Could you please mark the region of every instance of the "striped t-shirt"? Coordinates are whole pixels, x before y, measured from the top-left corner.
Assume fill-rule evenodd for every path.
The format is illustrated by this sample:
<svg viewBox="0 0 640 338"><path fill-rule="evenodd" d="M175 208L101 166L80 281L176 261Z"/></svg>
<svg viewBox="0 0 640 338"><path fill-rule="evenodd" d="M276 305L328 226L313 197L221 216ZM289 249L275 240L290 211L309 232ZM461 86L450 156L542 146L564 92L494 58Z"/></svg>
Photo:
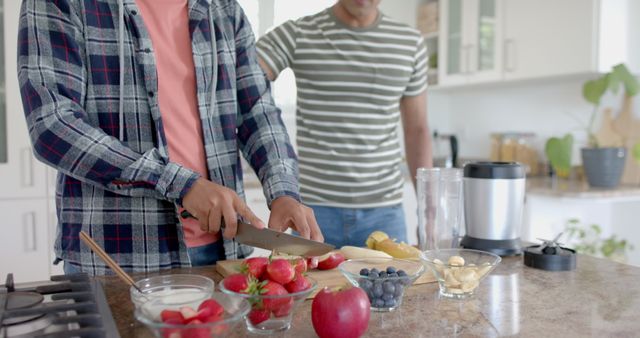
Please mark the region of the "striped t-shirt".
<svg viewBox="0 0 640 338"><path fill-rule="evenodd" d="M400 168L402 157L398 133L400 118L399 104L401 97L421 94L426 88L427 54L423 39L418 32L381 14L373 25L365 28L352 28L339 21L330 7L322 12L282 24L263 36L257 43L259 55L276 75L289 66L295 74L297 89L297 139L299 160L301 197L306 204L353 208L366 208L401 204L404 180Z"/></svg>

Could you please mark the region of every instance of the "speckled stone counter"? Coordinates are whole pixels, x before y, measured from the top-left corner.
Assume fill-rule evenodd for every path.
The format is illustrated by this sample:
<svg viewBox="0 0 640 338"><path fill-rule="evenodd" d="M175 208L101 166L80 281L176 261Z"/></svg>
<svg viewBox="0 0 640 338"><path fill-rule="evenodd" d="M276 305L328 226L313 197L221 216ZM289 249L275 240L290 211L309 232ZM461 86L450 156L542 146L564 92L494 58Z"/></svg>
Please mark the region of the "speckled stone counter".
<svg viewBox="0 0 640 338"><path fill-rule="evenodd" d="M402 307L397 311L390 313L372 313L366 337L495 337L499 336L542 337L640 337L640 268L582 255L577 260L578 268L571 272L547 272L526 267L522 263L522 257L505 258L499 267L481 283L477 293L467 300L456 300L442 299L438 294L438 286L434 283L415 286L407 290ZM151 337L151 333L133 318L133 306L130 301L127 288L117 277L101 277L113 313L122 337ZM306 301L294 316L292 328L277 337L315 337L310 318L311 301ZM212 267L172 270L172 273L194 273L208 276L217 281L221 278ZM247 333L243 327L234 337L259 337Z"/></svg>

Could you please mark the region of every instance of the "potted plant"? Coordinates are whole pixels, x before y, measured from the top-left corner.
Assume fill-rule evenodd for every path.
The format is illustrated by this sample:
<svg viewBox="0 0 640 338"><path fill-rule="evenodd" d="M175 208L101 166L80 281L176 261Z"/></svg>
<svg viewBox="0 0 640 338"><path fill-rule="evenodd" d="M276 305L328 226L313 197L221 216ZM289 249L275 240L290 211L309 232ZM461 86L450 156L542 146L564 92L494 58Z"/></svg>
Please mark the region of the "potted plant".
<svg viewBox="0 0 640 338"><path fill-rule="evenodd" d="M602 237L602 230L599 225L593 224L588 227L581 226L579 219L571 219L567 221L565 231L567 234L567 242L576 252L610 259L622 263L626 263L627 259L627 253L634 248L626 239L618 239L615 234L605 238Z"/></svg>
<svg viewBox="0 0 640 338"><path fill-rule="evenodd" d="M584 171L591 187L600 187L611 188L618 185L624 169L627 153L626 148L622 146L624 140L621 141L619 146L604 146L600 143L598 138L593 129L596 115L600 109L601 100L604 94L609 91L617 93L620 87L624 87L623 109L631 109L631 98L637 94L639 89L639 84L637 79L632 75L624 64L620 64L613 67L611 71L594 80L587 81L583 87L583 97L594 106L587 128L587 132L589 139L589 146L581 149Z"/></svg>

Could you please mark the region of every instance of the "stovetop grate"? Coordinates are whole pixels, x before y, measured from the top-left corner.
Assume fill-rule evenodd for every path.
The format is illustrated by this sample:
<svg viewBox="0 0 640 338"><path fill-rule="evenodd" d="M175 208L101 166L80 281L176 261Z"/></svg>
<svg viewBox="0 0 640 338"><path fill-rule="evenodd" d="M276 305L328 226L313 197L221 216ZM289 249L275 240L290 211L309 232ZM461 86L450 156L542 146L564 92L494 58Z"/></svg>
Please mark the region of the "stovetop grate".
<svg viewBox="0 0 640 338"><path fill-rule="evenodd" d="M96 280L89 278L88 274L51 276L51 282L31 283L26 288L14 285L12 275L8 275L6 284L0 287L0 323L5 325L12 319L31 316L54 315L51 324L56 326L56 332L46 333L35 333L24 337L53 338L79 337L84 338L116 338L120 337L101 284ZM49 301L30 307L11 309L6 308L6 300L10 293L15 291L26 292L35 292L45 295L49 295ZM5 338L7 330L0 330L5 334L0 334L0 338Z"/></svg>

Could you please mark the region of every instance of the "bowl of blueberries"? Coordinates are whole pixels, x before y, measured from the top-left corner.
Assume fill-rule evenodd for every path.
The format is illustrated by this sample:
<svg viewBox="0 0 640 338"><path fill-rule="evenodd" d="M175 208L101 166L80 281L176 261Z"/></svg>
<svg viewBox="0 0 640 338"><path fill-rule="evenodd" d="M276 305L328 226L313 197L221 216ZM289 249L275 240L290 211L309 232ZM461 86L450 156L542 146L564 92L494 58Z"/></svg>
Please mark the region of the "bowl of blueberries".
<svg viewBox="0 0 640 338"><path fill-rule="evenodd" d="M369 298L372 311L386 312L396 310L401 304L405 289L410 286L424 273L425 269L421 262L408 260L392 258L365 258L361 259L350 259L340 264L338 268L347 279L355 286L359 287L365 291Z"/></svg>

